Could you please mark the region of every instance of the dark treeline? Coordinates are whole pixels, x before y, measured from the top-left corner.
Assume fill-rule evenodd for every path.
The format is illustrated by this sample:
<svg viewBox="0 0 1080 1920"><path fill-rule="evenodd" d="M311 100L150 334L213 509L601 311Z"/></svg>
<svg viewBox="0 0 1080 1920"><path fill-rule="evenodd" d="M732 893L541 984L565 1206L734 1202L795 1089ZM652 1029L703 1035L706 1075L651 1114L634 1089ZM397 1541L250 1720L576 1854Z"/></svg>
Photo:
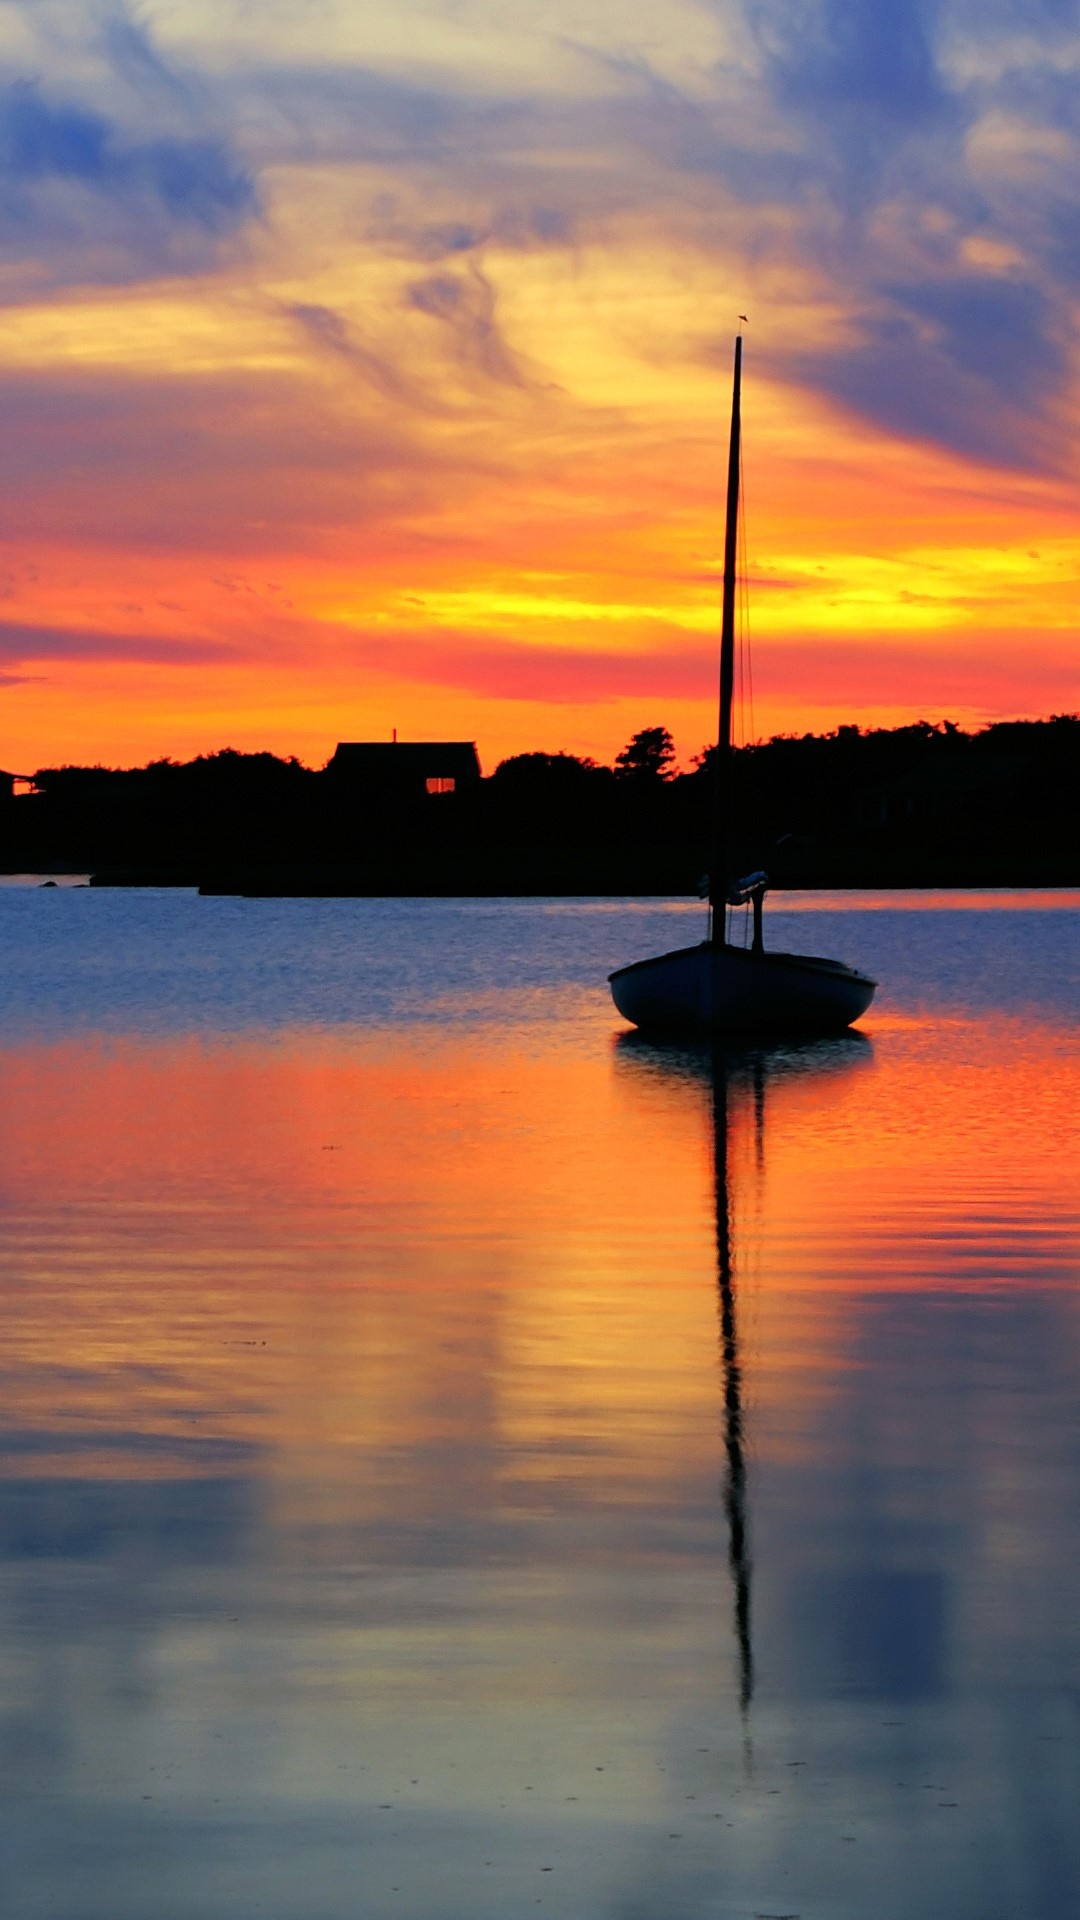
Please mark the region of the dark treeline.
<svg viewBox="0 0 1080 1920"><path fill-rule="evenodd" d="M712 834L711 750L687 773L674 772L670 736L658 726L638 733L610 768L558 752L517 755L465 790L431 793L353 782L266 754L217 753L182 764L164 761L137 770L67 767L38 770L33 793L13 795L0 784L0 868L7 871L90 871L100 883L197 884L210 891L317 893L693 893L710 863ZM764 866L775 885L1080 884L1080 717L1062 716L1040 722L1002 722L970 735L950 722L866 731L848 725L826 736L780 737L736 752L734 770L735 859L742 870Z"/></svg>

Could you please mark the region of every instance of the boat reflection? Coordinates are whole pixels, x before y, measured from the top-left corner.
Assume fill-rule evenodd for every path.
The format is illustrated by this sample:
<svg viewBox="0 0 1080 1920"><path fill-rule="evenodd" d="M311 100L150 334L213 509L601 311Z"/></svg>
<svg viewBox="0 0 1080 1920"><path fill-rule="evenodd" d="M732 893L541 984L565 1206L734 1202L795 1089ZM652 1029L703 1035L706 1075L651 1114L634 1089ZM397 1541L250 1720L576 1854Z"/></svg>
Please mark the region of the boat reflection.
<svg viewBox="0 0 1080 1920"><path fill-rule="evenodd" d="M792 1083L805 1084L806 1078L845 1073L871 1064L874 1049L868 1037L854 1030L813 1040L737 1046L715 1041L663 1043L631 1030L616 1039L617 1068L631 1076L679 1084L707 1093L712 1135L719 1349L722 1379L725 1468L722 1492L733 1600L733 1628L737 1652L739 1707L746 1724L754 1690L752 1601L743 1373L737 1310L738 1236L732 1146L733 1134L748 1114L752 1128L754 1174L759 1185L765 1174L767 1111Z"/></svg>

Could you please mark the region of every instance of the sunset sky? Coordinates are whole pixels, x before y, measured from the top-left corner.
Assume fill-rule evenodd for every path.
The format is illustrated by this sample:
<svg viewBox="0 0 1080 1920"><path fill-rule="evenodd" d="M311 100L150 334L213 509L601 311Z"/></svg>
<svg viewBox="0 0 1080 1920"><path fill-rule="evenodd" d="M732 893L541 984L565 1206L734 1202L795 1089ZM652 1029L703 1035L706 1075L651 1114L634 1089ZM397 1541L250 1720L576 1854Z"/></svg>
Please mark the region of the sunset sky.
<svg viewBox="0 0 1080 1920"><path fill-rule="evenodd" d="M746 313L746 545L755 701L743 735L948 716L970 724L1079 707L1076 304L1080 270L1080 29L1073 0L640 0L350 0L174 0L169 7L40 0L0 8L1 765L23 771L67 761L127 764L225 747L270 748L321 766L339 738L476 738L486 771L511 751L562 748L608 760L637 726L670 725L684 765L713 736L723 469L732 336Z"/></svg>

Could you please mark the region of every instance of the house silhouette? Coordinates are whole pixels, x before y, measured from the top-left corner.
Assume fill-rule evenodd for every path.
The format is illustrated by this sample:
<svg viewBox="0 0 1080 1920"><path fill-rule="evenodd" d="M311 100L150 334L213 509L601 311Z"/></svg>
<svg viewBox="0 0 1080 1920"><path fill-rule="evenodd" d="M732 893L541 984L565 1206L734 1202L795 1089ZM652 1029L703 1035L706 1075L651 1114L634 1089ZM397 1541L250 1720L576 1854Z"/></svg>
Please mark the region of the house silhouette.
<svg viewBox="0 0 1080 1920"><path fill-rule="evenodd" d="M434 796L472 791L480 785L481 770L475 742L397 742L340 742L325 769L326 777L344 796L412 801Z"/></svg>

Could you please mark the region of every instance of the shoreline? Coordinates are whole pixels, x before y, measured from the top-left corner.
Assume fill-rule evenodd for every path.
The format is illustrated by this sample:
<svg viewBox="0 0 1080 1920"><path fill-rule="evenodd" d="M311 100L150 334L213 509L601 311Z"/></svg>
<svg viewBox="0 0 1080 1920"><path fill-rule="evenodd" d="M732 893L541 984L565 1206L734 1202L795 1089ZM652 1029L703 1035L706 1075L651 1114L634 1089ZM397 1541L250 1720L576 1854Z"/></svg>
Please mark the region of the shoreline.
<svg viewBox="0 0 1080 1920"><path fill-rule="evenodd" d="M669 899L704 905L698 890L653 876L624 873L609 877L598 874L570 876L553 871L516 885L506 875L445 877L412 873L393 882L385 875L240 872L213 875L172 868L23 869L0 872L0 887L117 890L189 890L205 897L256 898L461 899ZM776 878L770 882L769 893L776 902L786 896L822 893L1044 892L1065 894L1080 891L1080 869L1064 874L958 869L944 864L932 873L917 868L886 876L861 873Z"/></svg>

